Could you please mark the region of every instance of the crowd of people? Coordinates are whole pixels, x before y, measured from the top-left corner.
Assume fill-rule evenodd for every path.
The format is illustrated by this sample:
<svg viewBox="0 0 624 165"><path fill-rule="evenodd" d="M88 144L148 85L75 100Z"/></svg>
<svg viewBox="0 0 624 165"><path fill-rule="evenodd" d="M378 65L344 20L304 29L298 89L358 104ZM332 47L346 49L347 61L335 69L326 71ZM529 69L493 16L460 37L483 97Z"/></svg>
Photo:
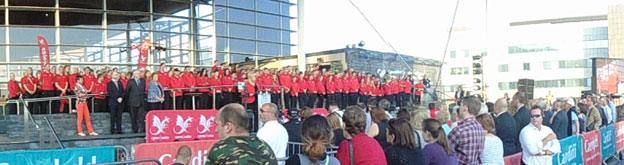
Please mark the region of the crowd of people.
<svg viewBox="0 0 624 165"><path fill-rule="evenodd" d="M327 108L330 103L336 103L341 109L373 99L387 99L393 106L400 107L414 104L419 104L429 80L413 80L411 76L398 76L382 78L350 69L343 72L324 71L317 67L307 72L298 72L292 67L277 70L261 69L243 69L237 66L224 63L210 68L197 68L185 67L181 69L173 67L167 67L165 63L160 64L158 71L138 70L123 72L116 68L104 67L96 71L89 67L81 68L68 66L47 66L40 71L34 72L32 68L27 68L21 78L17 80L15 74L11 72L8 84L9 99L54 98L58 96L75 96L80 90L83 98L65 98L40 101L30 101L27 106L30 112L36 114L70 112L70 102L80 115L86 119L87 127L90 128L89 113L82 110L92 107L95 112L111 112L112 133L121 133L121 113L128 110L131 114L134 132L144 132L143 120L147 111L163 109L217 109L229 103L240 103L253 110L257 109L258 94L270 95L271 101L287 109L294 109L306 107L317 108ZM9 114L17 113L16 104L8 104ZM257 119L259 113L253 111ZM79 77L83 82L78 83Z"/></svg>
<svg viewBox="0 0 624 165"><path fill-rule="evenodd" d="M551 164L553 155L561 152L560 139L594 130L622 120L616 109L614 100L609 96L602 97L590 96L579 99L577 105L574 98L564 98L552 101L542 98L528 100L523 93L517 92L512 98L502 97L494 103L485 103L481 98L474 96L465 96L455 103L432 105L427 109L420 107L404 107L395 113L388 113L388 109L375 100L371 100L366 104L353 105L342 109L334 103L329 106L330 114L325 116L315 114L310 108L306 108L289 111L284 120L280 119L276 104L268 103L261 106L262 120L265 124L261 127L256 136L249 134L249 124L242 105L234 103L221 108L217 121L222 140L214 146L206 164L284 164L288 165L313 164L440 164L448 165L459 164L486 164L499 165L504 164L504 157L522 152L522 163L529 165ZM299 154L285 155L298 149L287 145L297 141L303 144ZM337 146L337 151L334 155L327 151Z"/></svg>

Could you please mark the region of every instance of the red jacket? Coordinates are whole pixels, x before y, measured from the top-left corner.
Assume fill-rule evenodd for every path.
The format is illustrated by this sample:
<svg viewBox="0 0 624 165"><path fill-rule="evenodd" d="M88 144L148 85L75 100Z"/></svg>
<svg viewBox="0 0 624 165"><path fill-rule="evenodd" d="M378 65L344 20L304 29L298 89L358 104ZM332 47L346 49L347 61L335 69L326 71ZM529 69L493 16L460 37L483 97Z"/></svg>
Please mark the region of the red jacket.
<svg viewBox="0 0 624 165"><path fill-rule="evenodd" d="M331 81L327 80L326 83L326 90L327 94L335 94L337 91L336 85L337 87L337 85L335 80L333 78Z"/></svg>
<svg viewBox="0 0 624 165"><path fill-rule="evenodd" d="M387 165L386 157L382 148L377 141L373 138L368 136L364 133L360 133L353 137L353 143L355 164L383 165ZM349 141L345 140L340 143L339 148L337 152L336 157L341 163L346 165L350 164L350 160Z"/></svg>
<svg viewBox="0 0 624 165"><path fill-rule="evenodd" d="M21 93L21 89L18 82L15 80L11 80L8 82L9 98L18 98Z"/></svg>
<svg viewBox="0 0 624 165"><path fill-rule="evenodd" d="M256 88L255 84L250 83L252 82L247 81L246 80L245 85L246 90L244 98L244 103L249 104L254 103L256 100ZM254 109L253 111L255 111Z"/></svg>
<svg viewBox="0 0 624 165"><path fill-rule="evenodd" d="M320 80L317 80L315 81L316 89L317 90L319 94L326 94L325 82Z"/></svg>
<svg viewBox="0 0 624 165"><path fill-rule="evenodd" d="M334 78L334 81L336 93L344 93L346 91L345 88L346 85L343 83L345 83L344 79L340 78L336 78L335 80Z"/></svg>
<svg viewBox="0 0 624 165"><path fill-rule="evenodd" d="M188 72L187 72L183 74L182 75L182 80L184 84L185 89L186 88L190 88L196 86L196 82L195 77L192 73Z"/></svg>
<svg viewBox="0 0 624 165"><path fill-rule="evenodd" d="M228 87L223 87L223 91L226 92L236 92L236 82L235 80L230 77L232 76L221 77L221 85L227 86Z"/></svg>
<svg viewBox="0 0 624 165"><path fill-rule="evenodd" d="M41 74L41 82L40 80L41 89L47 91L52 91L56 90L56 87L54 86L55 78L54 74L50 72L44 71Z"/></svg>
<svg viewBox="0 0 624 165"><path fill-rule="evenodd" d="M220 86L222 85L220 80L218 78L210 77L209 79L208 77L209 85L210 86ZM221 93L222 88L220 87L216 88L213 89L217 91L214 92L218 93ZM211 92L212 94L212 91Z"/></svg>
<svg viewBox="0 0 624 165"><path fill-rule="evenodd" d="M359 90L360 85L358 84L360 84L357 78L358 77L350 77L348 81L349 89L349 93L357 93Z"/></svg>
<svg viewBox="0 0 624 165"><path fill-rule="evenodd" d="M23 76L21 80L21 82L24 92L26 93L28 92L27 89L32 91L36 91L36 80L31 76Z"/></svg>
<svg viewBox="0 0 624 165"><path fill-rule="evenodd" d="M404 92L408 94L411 94L412 92L412 85L410 81L408 80L404 80L402 81L401 81L403 89L403 93Z"/></svg>
<svg viewBox="0 0 624 165"><path fill-rule="evenodd" d="M424 85L421 83L415 85L416 89L416 90L415 94L420 96L421 95L423 94L424 89Z"/></svg>
<svg viewBox="0 0 624 165"><path fill-rule="evenodd" d="M69 89L68 86L69 85L68 82L69 77L66 75L57 75L54 80L55 83L58 83L58 86L61 88ZM59 88L58 90L60 90Z"/></svg>
<svg viewBox="0 0 624 165"><path fill-rule="evenodd" d="M208 87L210 86L209 81L209 77L205 76L201 76L196 79L197 80L196 85L199 87ZM204 88L197 90L202 93L210 93L211 95L211 90L208 88Z"/></svg>
<svg viewBox="0 0 624 165"><path fill-rule="evenodd" d="M184 88L185 86L185 84L182 77L175 77L175 76L171 78L171 88ZM182 90L178 89L176 89L174 93L172 90L171 94L175 97L176 96L182 96L184 92Z"/></svg>
<svg viewBox="0 0 624 165"><path fill-rule="evenodd" d="M69 89L75 89L76 84L77 80L76 79L79 74L78 73L74 73L74 74L67 75L67 77L69 85ZM90 86L87 86L86 84L87 83L83 84L88 91ZM83 80L85 80L85 79L83 75ZM87 81L83 81L85 82Z"/></svg>
<svg viewBox="0 0 624 165"><path fill-rule="evenodd" d="M124 89L127 89L128 82L128 78L120 78L119 80L121 83Z"/></svg>
<svg viewBox="0 0 624 165"><path fill-rule="evenodd" d="M85 74L83 77L85 88L86 86L87 90L91 90L92 92L92 94L95 89L95 84L97 80L97 78L92 74ZM104 80L102 83L106 85L107 84ZM92 88L92 89L89 88L93 87Z"/></svg>
<svg viewBox="0 0 624 165"><path fill-rule="evenodd" d="M170 86L170 78L167 72L159 72L158 76L159 78L159 82L162 88L169 88Z"/></svg>
<svg viewBox="0 0 624 165"><path fill-rule="evenodd" d="M301 93L300 87L300 83L299 83L300 81L299 80L295 81L293 80L289 87L291 90L290 94L292 95L290 96L295 96L295 97L299 96L300 91Z"/></svg>
<svg viewBox="0 0 624 165"><path fill-rule="evenodd" d="M94 97L97 99L105 99L107 95L107 84L103 83L105 82L99 83L101 82L96 82L94 85L92 93L95 94L99 94Z"/></svg>
<svg viewBox="0 0 624 165"><path fill-rule="evenodd" d="M284 74L280 74L278 78L279 78L279 81L281 85L285 87L285 91L289 91L289 89L291 85L292 81L292 77L288 74L282 73Z"/></svg>

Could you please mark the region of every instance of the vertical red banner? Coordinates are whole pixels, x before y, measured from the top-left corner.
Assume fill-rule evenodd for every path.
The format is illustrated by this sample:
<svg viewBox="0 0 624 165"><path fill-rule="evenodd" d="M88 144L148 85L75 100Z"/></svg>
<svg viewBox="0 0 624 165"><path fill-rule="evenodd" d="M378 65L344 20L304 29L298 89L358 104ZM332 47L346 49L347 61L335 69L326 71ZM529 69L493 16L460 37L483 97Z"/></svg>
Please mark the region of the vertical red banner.
<svg viewBox="0 0 624 165"><path fill-rule="evenodd" d="M584 164L593 165L598 165L602 163L602 150L601 137L601 133L597 130L582 134L583 140L583 156Z"/></svg>
<svg viewBox="0 0 624 165"><path fill-rule="evenodd" d="M50 63L50 55L48 43L44 36L40 35L36 37L39 45L40 57L41 68L46 68Z"/></svg>
<svg viewBox="0 0 624 165"><path fill-rule="evenodd" d="M147 66L148 60L148 56L150 52L149 52L152 45L151 40L149 37L146 37L143 42L139 45L138 46L139 53L138 60L138 69L141 70L145 70Z"/></svg>

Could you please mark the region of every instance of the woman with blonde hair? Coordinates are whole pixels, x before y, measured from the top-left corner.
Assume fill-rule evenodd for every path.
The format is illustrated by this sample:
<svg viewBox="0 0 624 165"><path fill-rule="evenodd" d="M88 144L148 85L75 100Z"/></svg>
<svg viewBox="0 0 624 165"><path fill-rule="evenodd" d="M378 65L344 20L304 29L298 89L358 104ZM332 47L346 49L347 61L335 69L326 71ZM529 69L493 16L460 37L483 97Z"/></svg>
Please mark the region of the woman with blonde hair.
<svg viewBox="0 0 624 165"><path fill-rule="evenodd" d="M422 130L421 132L422 127L423 129L422 124L424 120L430 118L430 113L428 109L420 108L419 108L414 111L410 112L410 123L412 127L414 130L414 135L416 139L417 143L417 145L420 149L424 148L425 140L423 134Z"/></svg>

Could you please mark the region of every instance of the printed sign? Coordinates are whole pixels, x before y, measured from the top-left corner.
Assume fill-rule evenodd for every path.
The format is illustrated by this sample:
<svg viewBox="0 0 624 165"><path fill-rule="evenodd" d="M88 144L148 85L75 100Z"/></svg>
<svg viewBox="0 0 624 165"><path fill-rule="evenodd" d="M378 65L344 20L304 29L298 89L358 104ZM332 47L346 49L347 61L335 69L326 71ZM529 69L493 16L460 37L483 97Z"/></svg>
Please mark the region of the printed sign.
<svg viewBox="0 0 624 165"><path fill-rule="evenodd" d="M592 165L597 164L601 164L602 160L601 151L602 153L601 146L601 137L600 131L596 130L594 131L588 132L582 135L583 139L583 154L584 164L590 164Z"/></svg>
<svg viewBox="0 0 624 165"><path fill-rule="evenodd" d="M578 164L582 164L583 160L582 152L583 150L583 144L580 136L571 136L563 139L559 141L560 143L561 149L561 153L555 154L553 157L553 165L559 165Z"/></svg>
<svg viewBox="0 0 624 165"><path fill-rule="evenodd" d="M618 152L624 150L624 121L622 122L620 122L616 123L616 142L617 146L616 147Z"/></svg>
<svg viewBox="0 0 624 165"><path fill-rule="evenodd" d="M271 101L271 94L267 92L262 92L258 93L258 105L257 103L258 110L260 109L262 105L266 103L270 103Z"/></svg>
<svg viewBox="0 0 624 165"><path fill-rule="evenodd" d="M50 52L48 43L44 36L40 35L36 37L38 38L37 39L39 44L40 55L40 59L41 67L43 68L47 68L50 64Z"/></svg>
<svg viewBox="0 0 624 165"><path fill-rule="evenodd" d="M139 144L135 146L135 160L148 159L158 159L161 163L166 165L174 163L178 149L185 145L189 147L192 151L193 155L192 156L190 165L202 165L206 162L208 154L211 148L219 140L205 140L201 141L193 141L177 142L155 143L147 143ZM144 164L150 164L149 162Z"/></svg>
<svg viewBox="0 0 624 165"><path fill-rule="evenodd" d="M162 142L184 141L199 140L218 140L219 136L217 130L216 120L217 110L154 110L147 113L146 132L147 143Z"/></svg>
<svg viewBox="0 0 624 165"><path fill-rule="evenodd" d="M110 147L82 148L61 149L55 150L43 150L21 151L0 152L0 165L39 165L43 164L56 165L64 165L87 164L106 163L115 162L115 147L110 146Z"/></svg>
<svg viewBox="0 0 624 165"><path fill-rule="evenodd" d="M604 127L600 129L601 134L602 148L602 159L605 160L611 156L615 154L615 149L616 151L615 144L615 129L614 125L609 125L606 127Z"/></svg>

